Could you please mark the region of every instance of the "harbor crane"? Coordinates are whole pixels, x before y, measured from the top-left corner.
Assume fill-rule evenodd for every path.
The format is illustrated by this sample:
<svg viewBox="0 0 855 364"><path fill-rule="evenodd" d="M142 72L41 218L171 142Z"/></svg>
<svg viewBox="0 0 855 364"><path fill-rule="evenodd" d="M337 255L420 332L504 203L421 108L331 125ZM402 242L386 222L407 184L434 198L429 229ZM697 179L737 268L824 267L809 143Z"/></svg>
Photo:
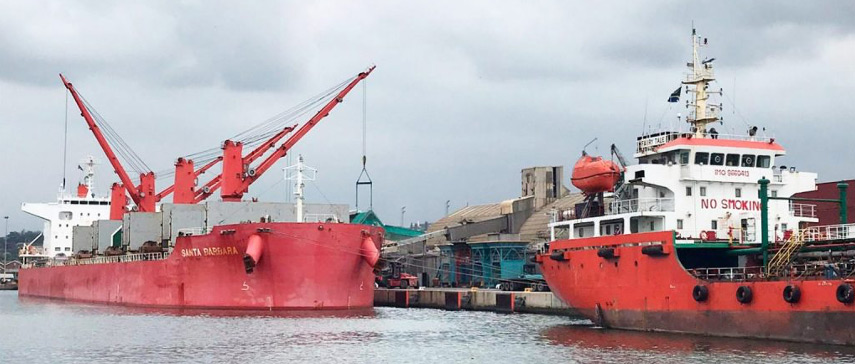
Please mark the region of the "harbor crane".
<svg viewBox="0 0 855 364"><path fill-rule="evenodd" d="M148 169L139 173L139 184L135 184L122 164L108 139L112 139L113 144L117 144L122 158L135 157L127 146L100 116L95 117L86 102L69 81L60 73L60 78L74 99L84 119L120 180L120 183L114 183L111 189L111 206L110 219L121 219L123 214L127 210L128 196L139 212L155 212L157 203L167 196L173 193L173 204L195 204L203 201L219 190L224 201L240 201L251 185L256 181L280 159L285 156L292 147L335 108L354 87L374 70L374 65L352 79L312 117L298 128L296 124L282 128L247 154L243 155L244 144L240 141L226 140L222 143L222 154L196 170L193 159L187 158L178 158L175 163L174 183L160 192L155 192L155 173ZM223 171L196 190L199 176L221 162ZM291 134L284 142L277 146L279 141ZM261 160L271 149L274 151ZM256 166L252 164L261 159ZM139 162L136 166L145 165Z"/></svg>

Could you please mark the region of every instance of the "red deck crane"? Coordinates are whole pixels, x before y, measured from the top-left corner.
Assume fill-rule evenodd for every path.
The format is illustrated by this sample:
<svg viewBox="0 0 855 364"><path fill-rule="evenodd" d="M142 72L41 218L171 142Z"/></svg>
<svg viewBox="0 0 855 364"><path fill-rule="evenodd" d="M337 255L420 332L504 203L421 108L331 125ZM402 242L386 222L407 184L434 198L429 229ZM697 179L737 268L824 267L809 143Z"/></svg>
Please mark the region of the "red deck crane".
<svg viewBox="0 0 855 364"><path fill-rule="evenodd" d="M332 99L282 144L276 148L276 143L294 130L297 125L285 127L245 156L242 155L243 143L226 140L223 144L223 155L213 160L196 170L191 159L179 158L175 164L174 184L155 194L155 174L150 171L140 173L140 184L135 186L81 98L71 83L60 74L63 83L71 93L89 127L120 179L121 184L113 184L111 191L111 219L121 219L124 212L128 194L141 212L154 212L156 203L173 192L173 204L191 204L203 201L212 195L217 189L221 189L221 195L224 201L240 201L243 195L253 183L277 161L281 158L340 102L358 83L369 75L376 66L372 66L366 71L360 73ZM200 189L196 190L198 177L220 162L223 162L222 173L214 177ZM272 147L276 149L255 168L250 165L269 151Z"/></svg>
<svg viewBox="0 0 855 364"><path fill-rule="evenodd" d="M288 127L254 150L245 157L242 157L242 143L226 140L223 144L223 162L222 173L207 183L196 196L196 202L202 201L213 194L219 187L223 201L240 201L244 193L248 191L249 186L264 174L274 163L287 154L290 149L320 121L328 115L360 81L364 79L375 69L374 65L364 72L360 73L332 99L285 141L276 148L275 143L292 131L294 127ZM275 148L274 152L267 157L256 167L251 167L251 163L262 156L268 149Z"/></svg>
<svg viewBox="0 0 855 364"><path fill-rule="evenodd" d="M130 177L121 164L112 148L107 141L100 128L97 124L78 93L70 82L60 73L61 80L73 97L81 112L81 115L85 120L100 146L104 151L112 167L119 177L121 182L121 185L139 209L139 211L148 212L155 212L156 196L154 192L155 177L153 172L149 171L140 173L140 184L135 186ZM116 196L116 186L114 186L112 196ZM111 219L114 217L111 208Z"/></svg>

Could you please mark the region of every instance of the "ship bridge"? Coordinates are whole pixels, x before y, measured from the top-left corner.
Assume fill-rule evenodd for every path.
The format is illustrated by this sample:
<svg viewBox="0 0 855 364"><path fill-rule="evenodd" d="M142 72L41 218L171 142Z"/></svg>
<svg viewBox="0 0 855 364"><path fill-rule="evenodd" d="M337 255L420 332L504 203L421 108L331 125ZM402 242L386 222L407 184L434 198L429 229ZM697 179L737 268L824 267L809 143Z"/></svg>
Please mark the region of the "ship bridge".
<svg viewBox="0 0 855 364"><path fill-rule="evenodd" d="M790 197L797 193L815 190L817 175L784 166L781 159L787 152L774 138L764 135L766 130L750 126L744 135L720 134L713 126L723 122L720 116L722 105L712 99L723 91L709 86L714 80L713 59L700 59L698 38L693 35L693 58L688 64L689 72L668 100L676 104L682 94L688 95L685 105L689 112L683 119L678 113L677 118L687 124L687 130L663 130L645 134L637 138L634 156L638 164L626 166L612 194L604 194L605 208L592 214L554 214L551 226L551 239L582 238L670 230L675 231L679 244L719 242L753 244L760 244L760 206L758 180L770 179L769 190L772 197ZM769 235L779 241L809 223L817 223L815 206L783 200L769 201L770 220Z"/></svg>

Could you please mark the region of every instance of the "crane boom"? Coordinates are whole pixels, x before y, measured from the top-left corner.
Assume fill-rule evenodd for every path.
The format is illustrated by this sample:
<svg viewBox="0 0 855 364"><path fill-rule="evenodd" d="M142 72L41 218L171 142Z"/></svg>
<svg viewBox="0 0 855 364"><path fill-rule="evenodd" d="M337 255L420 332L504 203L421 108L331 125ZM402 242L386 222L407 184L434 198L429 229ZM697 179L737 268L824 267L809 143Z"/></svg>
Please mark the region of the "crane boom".
<svg viewBox="0 0 855 364"><path fill-rule="evenodd" d="M304 136L319 122L329 114L359 82L366 78L376 67L372 65L368 70L360 73L331 100L304 124L270 155L266 158L255 168L249 168L244 158L237 159L229 157L235 153L240 153L241 143L224 143L224 162L221 183L221 194L224 201L239 201L250 185L254 182L270 168L281 158ZM257 159L261 155L254 152L249 155ZM268 148L274 145L269 143Z"/></svg>
<svg viewBox="0 0 855 364"><path fill-rule="evenodd" d="M617 158L619 163L620 163L621 168L625 170L628 165L627 161L626 160L615 144L611 144L611 153Z"/></svg>
<svg viewBox="0 0 855 364"><path fill-rule="evenodd" d="M294 126L286 127L268 140L264 143L259 146L243 158L245 165L253 162L265 153L269 149L275 146L276 143L280 141L283 137L295 129L297 125L295 124Z"/></svg>
<svg viewBox="0 0 855 364"><path fill-rule="evenodd" d="M141 211L150 212L154 212L154 204L149 202L153 202L155 197L150 194L146 194L142 189L147 189L148 182L152 183L153 190L153 173L149 172L141 175L141 186L136 187L109 144L98 126L95 122L90 112L84 104L81 98L71 83L61 74L60 75L62 82L72 95L83 117L102 149L105 153L112 167L119 177L124 188Z"/></svg>

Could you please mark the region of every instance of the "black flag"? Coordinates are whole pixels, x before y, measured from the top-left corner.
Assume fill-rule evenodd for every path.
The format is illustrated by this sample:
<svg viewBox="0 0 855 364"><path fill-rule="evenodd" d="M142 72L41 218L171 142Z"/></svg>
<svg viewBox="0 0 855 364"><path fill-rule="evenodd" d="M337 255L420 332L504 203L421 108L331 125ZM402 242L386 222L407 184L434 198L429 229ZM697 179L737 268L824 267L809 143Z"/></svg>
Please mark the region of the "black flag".
<svg viewBox="0 0 855 364"><path fill-rule="evenodd" d="M670 103L675 103L679 101L681 91L682 87L678 87L669 97L667 101Z"/></svg>

